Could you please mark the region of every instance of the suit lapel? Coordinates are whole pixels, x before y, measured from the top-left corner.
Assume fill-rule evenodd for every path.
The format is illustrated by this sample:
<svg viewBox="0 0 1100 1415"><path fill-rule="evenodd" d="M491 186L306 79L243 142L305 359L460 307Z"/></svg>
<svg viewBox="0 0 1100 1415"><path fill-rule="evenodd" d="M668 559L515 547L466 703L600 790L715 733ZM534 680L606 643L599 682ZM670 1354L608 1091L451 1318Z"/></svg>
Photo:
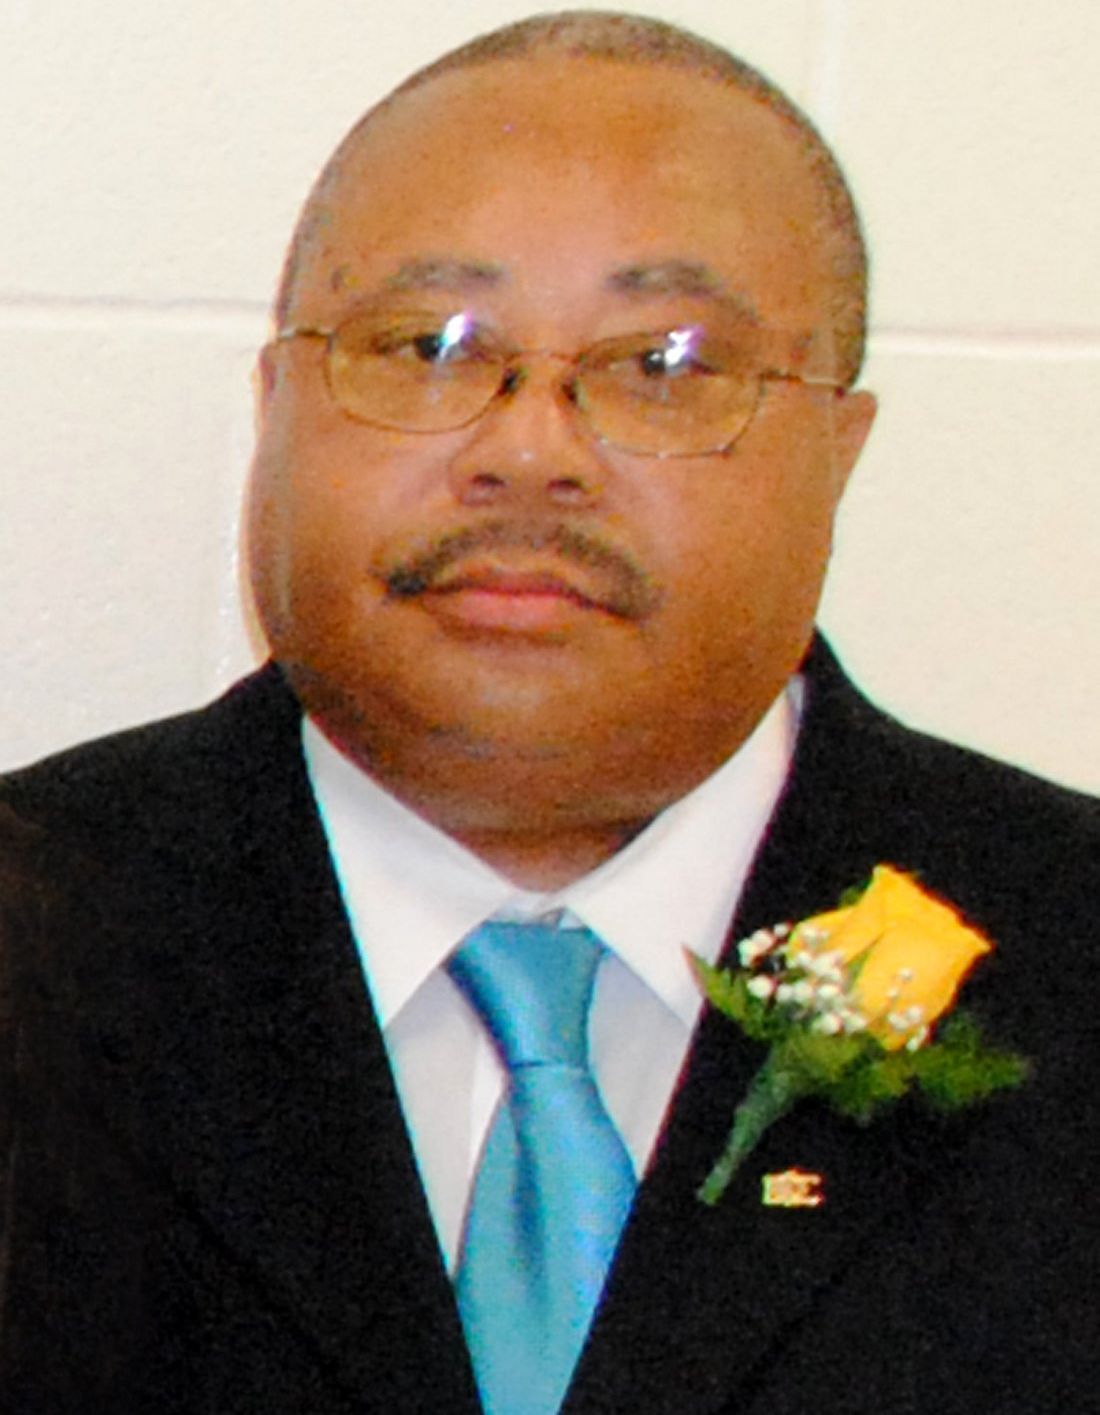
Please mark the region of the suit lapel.
<svg viewBox="0 0 1100 1415"><path fill-rule="evenodd" d="M280 685L256 685L218 736L218 768L190 761L188 771L205 786L184 832L173 825L164 886L178 894L170 922L171 990L157 1005L173 1008L172 1040L143 1079L146 1116L167 1118L154 1140L168 1184L268 1313L280 1341L298 1342L312 1352L321 1373L354 1409L369 1391L372 1408L459 1412L477 1410L460 1325L396 1095L298 749L299 715Z"/></svg>
<svg viewBox="0 0 1100 1415"><path fill-rule="evenodd" d="M734 1111L765 1053L722 1017L710 1012L704 1017L654 1162L641 1188L566 1409L570 1414L628 1409L644 1412L691 1410L694 1415L725 1409L728 1402L746 1410L763 1371L775 1366L777 1349L823 1297L849 1255L868 1242L875 1227L902 1213L912 1181L910 1118L900 1113L865 1129L834 1117L816 1103L806 1103L772 1127L716 1208L706 1208L694 1194L721 1149ZM891 850L877 828L883 813L869 774L858 704L819 647L810 671L810 698L792 776L747 886L727 947L758 927L796 919L833 905L843 891L862 880ZM762 1177L794 1167L822 1175L825 1202L819 1208L764 1207Z"/></svg>
<svg viewBox="0 0 1100 1415"><path fill-rule="evenodd" d="M163 995L152 1000L151 1016L176 1014L156 1065L142 1072L147 1115L170 1117L155 1140L167 1181L269 1310L281 1337L307 1345L332 1389L353 1406L368 1389L379 1408L472 1413L478 1409L459 1321L300 756L298 710L280 681L268 674L205 720L206 745L182 744L188 782L163 838L148 847L173 905L167 936L155 918L144 921L172 959ZM909 1181L900 1127L887 1122L863 1132L808 1104L774 1127L717 1209L707 1209L695 1197L761 1055L722 1018L704 1018L652 1169L639 1191L600 1312L564 1409L570 1412L718 1412L735 1396L745 1405L780 1343L820 1300L854 1245L903 1204ZM811 696L792 776L749 883L730 937L826 907L883 858L911 864L881 832L881 790L865 752L882 720L862 707L826 662L811 669ZM761 1175L795 1166L823 1174L827 1200L818 1209L769 1209L760 1204Z"/></svg>

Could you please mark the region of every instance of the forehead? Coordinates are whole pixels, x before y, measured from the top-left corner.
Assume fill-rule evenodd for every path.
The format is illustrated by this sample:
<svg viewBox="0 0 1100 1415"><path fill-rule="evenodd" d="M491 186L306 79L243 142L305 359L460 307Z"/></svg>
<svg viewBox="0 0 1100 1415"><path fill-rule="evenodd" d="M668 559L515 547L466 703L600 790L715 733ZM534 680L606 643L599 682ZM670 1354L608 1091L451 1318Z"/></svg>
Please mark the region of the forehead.
<svg viewBox="0 0 1100 1415"><path fill-rule="evenodd" d="M312 202L293 307L314 316L339 312L357 291L369 295L395 284L419 288L444 285L455 270L488 288L547 303L590 292L594 298L731 297L770 322L804 323L822 312L825 235L820 199L797 140L779 118L754 98L708 79L668 68L558 57L495 63L438 77L379 111L344 151Z"/></svg>

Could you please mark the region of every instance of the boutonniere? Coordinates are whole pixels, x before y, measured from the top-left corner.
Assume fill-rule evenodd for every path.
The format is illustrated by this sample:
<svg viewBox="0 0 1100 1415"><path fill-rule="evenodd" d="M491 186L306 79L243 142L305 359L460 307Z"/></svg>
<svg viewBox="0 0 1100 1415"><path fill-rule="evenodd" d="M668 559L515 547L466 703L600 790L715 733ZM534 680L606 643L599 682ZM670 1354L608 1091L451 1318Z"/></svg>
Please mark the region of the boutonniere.
<svg viewBox="0 0 1100 1415"><path fill-rule="evenodd" d="M820 1097L842 1114L863 1123L915 1086L934 1107L952 1110L984 1099L996 1090L1021 1084L1028 1069L1022 1057L984 1046L976 1023L962 1012L948 1014L963 978L992 945L982 934L962 922L955 910L892 866L879 865L865 888L845 897L837 909L801 921L760 930L737 945L739 968L718 969L692 955L693 965L708 1001L753 1039L769 1044L768 1055L736 1111L726 1148L698 1193L703 1202L715 1204L767 1128L805 1097Z"/></svg>

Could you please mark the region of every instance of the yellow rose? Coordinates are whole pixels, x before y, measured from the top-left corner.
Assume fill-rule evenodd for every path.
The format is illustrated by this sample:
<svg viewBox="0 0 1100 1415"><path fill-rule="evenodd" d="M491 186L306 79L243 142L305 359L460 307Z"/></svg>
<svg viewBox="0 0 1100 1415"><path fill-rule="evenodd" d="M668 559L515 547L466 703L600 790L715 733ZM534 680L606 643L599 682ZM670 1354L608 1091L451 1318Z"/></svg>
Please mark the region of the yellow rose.
<svg viewBox="0 0 1100 1415"><path fill-rule="evenodd" d="M874 869L870 886L855 905L818 915L797 925L787 951L789 959L803 950L837 956L852 978L851 997L871 1032L887 1050L923 1043L933 1022L950 1006L963 979L978 958L992 949L988 940L962 922L954 909L924 892L912 878L884 864Z"/></svg>

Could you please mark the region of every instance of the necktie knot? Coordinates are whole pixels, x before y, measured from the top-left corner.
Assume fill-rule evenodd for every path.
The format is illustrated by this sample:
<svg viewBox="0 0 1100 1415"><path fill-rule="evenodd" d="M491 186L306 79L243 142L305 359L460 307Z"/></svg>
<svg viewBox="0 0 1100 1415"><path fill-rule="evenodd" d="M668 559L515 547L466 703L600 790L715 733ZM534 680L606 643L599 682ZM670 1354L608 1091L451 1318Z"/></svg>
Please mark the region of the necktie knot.
<svg viewBox="0 0 1100 1415"><path fill-rule="evenodd" d="M483 1018L510 1073L524 1066L558 1065L588 1069L587 1021L594 980L602 949L594 935L583 929L562 929L552 924L488 922L476 931L449 961L450 972Z"/></svg>

